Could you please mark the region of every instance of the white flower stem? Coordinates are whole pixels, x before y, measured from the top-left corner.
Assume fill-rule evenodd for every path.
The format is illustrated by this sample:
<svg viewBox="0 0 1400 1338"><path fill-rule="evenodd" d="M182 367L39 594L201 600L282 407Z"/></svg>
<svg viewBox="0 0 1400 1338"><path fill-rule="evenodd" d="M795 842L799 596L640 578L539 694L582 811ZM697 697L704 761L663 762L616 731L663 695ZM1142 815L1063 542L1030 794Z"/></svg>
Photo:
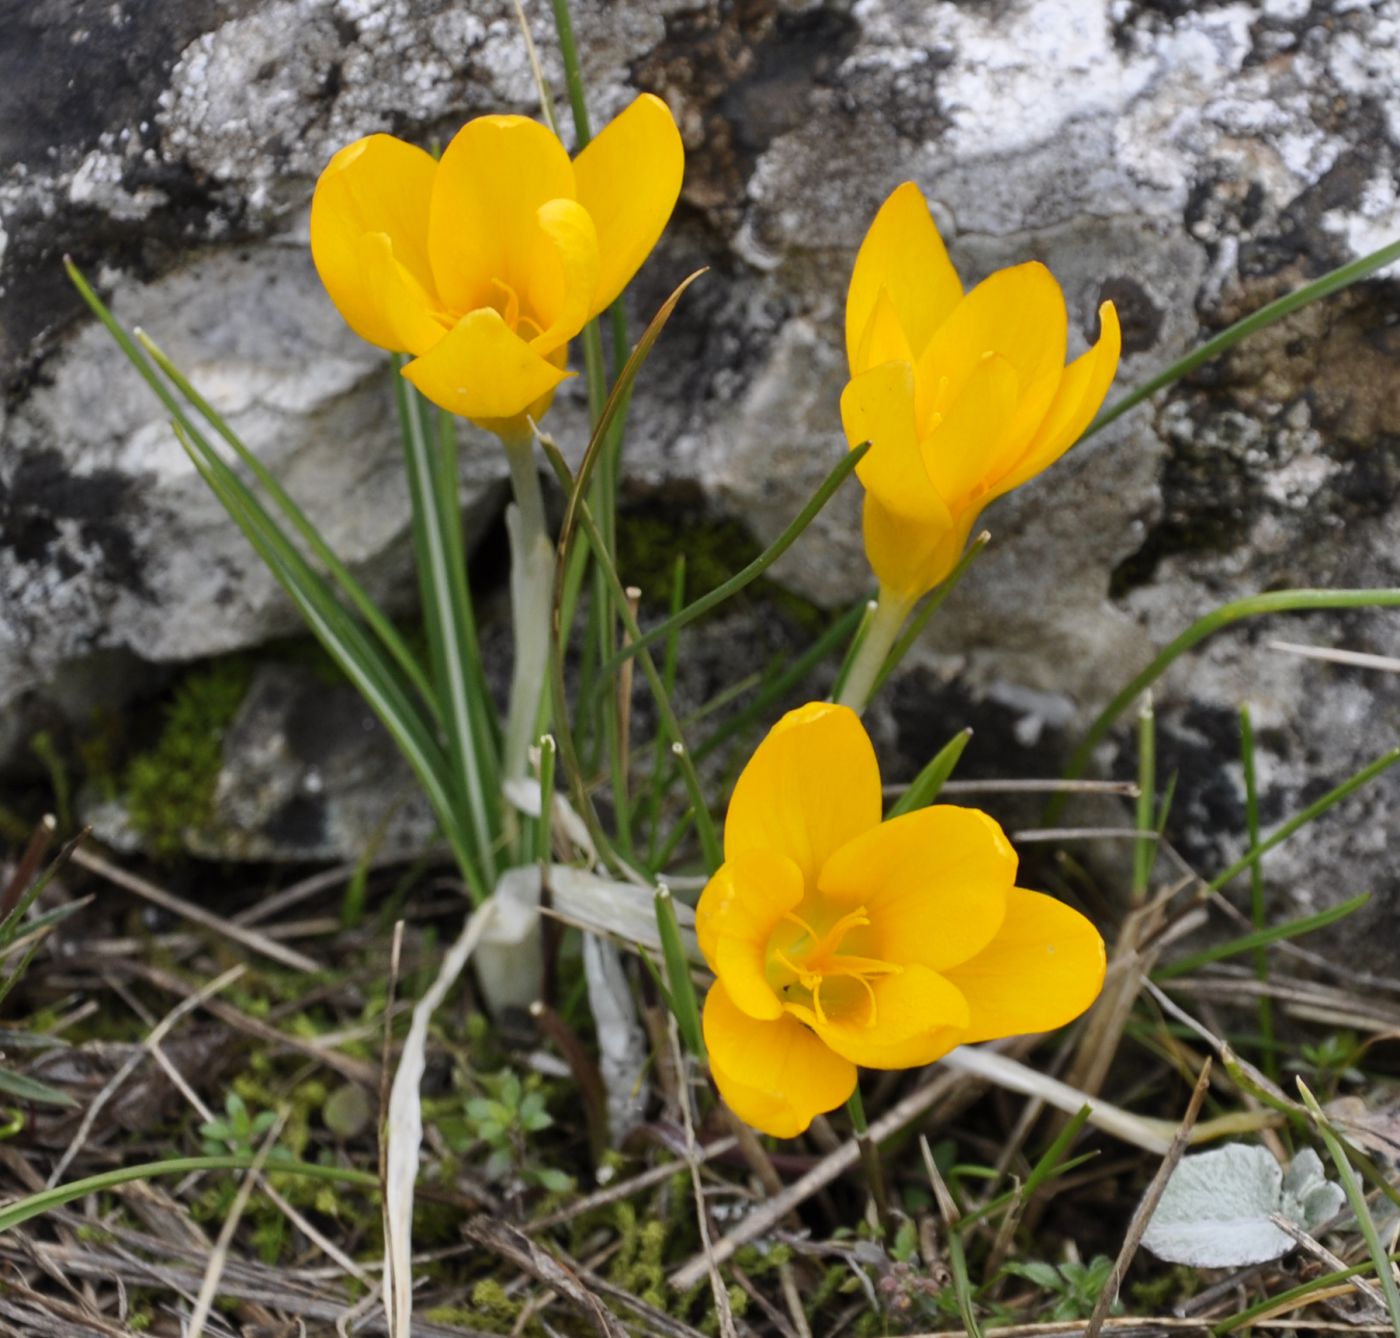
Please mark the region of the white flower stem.
<svg viewBox="0 0 1400 1338"><path fill-rule="evenodd" d="M534 459L533 436L528 430L517 435L502 436L511 474L514 502L506 514L512 560L510 577L515 653L504 744L503 779L507 782L527 779L529 748L537 728L547 676L553 581L553 547L547 531L542 493Z"/></svg>
<svg viewBox="0 0 1400 1338"><path fill-rule="evenodd" d="M913 606L913 602L896 596L882 586L874 610L846 677L837 701L861 714L867 706L888 656Z"/></svg>

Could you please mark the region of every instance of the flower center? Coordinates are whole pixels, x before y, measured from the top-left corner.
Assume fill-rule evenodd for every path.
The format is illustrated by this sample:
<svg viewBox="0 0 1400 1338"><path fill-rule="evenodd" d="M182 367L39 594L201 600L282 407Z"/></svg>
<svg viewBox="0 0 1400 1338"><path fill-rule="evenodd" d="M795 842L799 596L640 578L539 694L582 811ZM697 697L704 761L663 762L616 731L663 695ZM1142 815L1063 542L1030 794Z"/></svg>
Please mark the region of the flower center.
<svg viewBox="0 0 1400 1338"><path fill-rule="evenodd" d="M806 920L787 912L768 943L768 980L783 1001L810 1008L820 1023L855 1021L868 1028L877 1022L877 1000L870 978L898 973L901 967L878 959L842 952L841 948L848 935L871 925L865 907L860 907L837 919L821 933Z"/></svg>
<svg viewBox="0 0 1400 1338"><path fill-rule="evenodd" d="M542 333L542 326L528 314L523 314L519 295L512 285L500 278L492 278L491 283L494 293L490 305L500 314L508 327L523 338L528 340Z"/></svg>

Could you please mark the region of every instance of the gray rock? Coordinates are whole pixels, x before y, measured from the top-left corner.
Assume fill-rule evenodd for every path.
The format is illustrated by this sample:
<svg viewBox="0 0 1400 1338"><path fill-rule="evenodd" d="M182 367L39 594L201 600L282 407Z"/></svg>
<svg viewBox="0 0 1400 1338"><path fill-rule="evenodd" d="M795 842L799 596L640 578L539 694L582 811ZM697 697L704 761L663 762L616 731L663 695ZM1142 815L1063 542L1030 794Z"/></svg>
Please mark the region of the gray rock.
<svg viewBox="0 0 1400 1338"><path fill-rule="evenodd" d="M1400 3L1372 0L1321 6L1278 0L1192 6L1155 0L1022 0L978 6L919 0L779 0L734 7L708 0L578 2L575 17L596 122L645 86L668 98L690 154L681 209L631 295L635 327L687 271L709 264L660 343L633 406L627 496L657 506L688 496L771 539L840 455L841 309L848 266L875 206L903 178L925 187L967 281L1027 256L1046 260L1064 284L1077 340L1088 340L1101 296L1118 301L1128 344L1120 385L1132 385L1249 309L1398 235ZM18 75L6 87L27 113L0 118L11 167L0 181L0 367L7 391L0 470L0 709L54 698L53 683L102 653L156 666L258 643L295 625L286 604L185 463L157 408L67 293L56 261L71 250L130 319L161 340L308 506L376 593L397 609L412 603L393 422L380 361L341 326L318 288L304 249L305 212L315 174L337 145L381 128L428 141L485 108L533 111L535 93L510 6L371 0L201 0L117 10L86 0L34 5L15 25ZM1400 483L1394 279L1384 279L1293 317L1123 420L986 515L995 542L944 610L908 676L871 720L906 767L918 764L970 713L983 725L966 765L1004 771L1051 768L1096 707L1157 647L1210 607L1262 588L1400 583L1393 505ZM1213 862L1240 848L1240 789L1233 710L1246 699L1256 708L1266 822L1278 820L1395 740L1397 686L1391 677L1303 662L1266 649L1272 634L1394 654L1400 643L1393 613L1282 620L1224 632L1166 678L1157 697L1164 763L1183 768L1175 834L1193 857ZM1379 857L1400 787L1385 780L1266 865L1280 901L1297 911L1366 885L1390 908L1400 888ZM777 574L804 597L834 608L867 588L852 488L785 559ZM492 444L472 435L462 474L474 534L500 504ZM564 392L548 426L575 457L583 439L580 386ZM543 13L531 18L549 79L563 87ZM1101 759L1122 772L1132 761L1108 746Z"/></svg>
<svg viewBox="0 0 1400 1338"><path fill-rule="evenodd" d="M328 683L311 670L272 664L260 667L224 739L225 766L214 795L213 812L206 828L189 834L188 845L194 853L223 859L324 860L372 854L386 859L424 849L436 839L436 822L411 772L382 727L348 683Z"/></svg>

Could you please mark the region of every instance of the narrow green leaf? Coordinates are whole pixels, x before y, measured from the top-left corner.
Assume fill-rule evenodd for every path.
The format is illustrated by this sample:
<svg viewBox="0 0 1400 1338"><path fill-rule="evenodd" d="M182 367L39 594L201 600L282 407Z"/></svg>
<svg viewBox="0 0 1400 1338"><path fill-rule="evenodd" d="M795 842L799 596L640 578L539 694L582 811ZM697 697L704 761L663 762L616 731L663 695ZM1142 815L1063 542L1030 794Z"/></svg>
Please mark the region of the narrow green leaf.
<svg viewBox="0 0 1400 1338"><path fill-rule="evenodd" d="M691 1053L702 1059L706 1057L700 1018L700 1011L681 938L674 905L669 889L663 886L658 888L654 896L654 904L659 936L661 941L670 1004L683 1040Z"/></svg>
<svg viewBox="0 0 1400 1338"><path fill-rule="evenodd" d="M1369 607L1400 607L1400 588L1369 589L1298 589L1263 593L1227 603L1201 617L1166 646L1118 692L1094 720L1072 754L1063 774L1069 780L1083 775L1094 750L1121 716L1177 659L1216 632L1252 617L1275 613ZM1056 795L1046 807L1045 825L1053 825L1063 811L1065 795Z"/></svg>
<svg viewBox="0 0 1400 1338"><path fill-rule="evenodd" d="M1241 736L1241 759L1245 788L1246 833L1250 850L1260 846L1261 834L1255 754L1255 741L1251 713L1246 705L1240 712ZM1275 1082L1279 1082L1279 1060L1274 1041L1275 1037L1273 999L1265 993L1258 1001L1257 1012L1260 1035L1260 1060L1266 1074ZM1267 928L1268 918L1262 872L1262 861L1257 859L1250 869L1250 894L1251 916L1256 929ZM1270 972L1270 956L1262 945L1254 954L1255 978L1266 985Z"/></svg>
<svg viewBox="0 0 1400 1338"><path fill-rule="evenodd" d="M629 658L659 641L672 636L682 628L737 594L758 578L792 546L854 470L869 449L869 443L865 443L846 454L827 476L798 514L774 541L741 570L720 585L645 633L641 638L626 645L601 667L600 674L604 679Z"/></svg>
<svg viewBox="0 0 1400 1338"><path fill-rule="evenodd" d="M1382 1243L1376 1224L1346 1152L1311 1092L1300 1076L1296 1085L1335 1166L1354 1216L1365 1240L1382 1288L1396 1337L1400 1338L1400 1296L1388 1253Z"/></svg>
<svg viewBox="0 0 1400 1338"><path fill-rule="evenodd" d="M841 701L853 669L859 661L879 612L879 601L871 598L861 606L861 614L832 685L830 696L831 701Z"/></svg>
<svg viewBox="0 0 1400 1338"><path fill-rule="evenodd" d="M1138 722L1138 768L1137 831L1154 831L1156 771L1155 750L1155 720L1150 692L1144 695ZM1130 893L1133 904L1138 905L1146 898L1159 841L1142 838L1135 842L1132 879Z"/></svg>
<svg viewBox="0 0 1400 1338"><path fill-rule="evenodd" d="M1400 259L1400 239L1334 270L1280 298L1236 322L1123 397L1098 415L1079 440L1085 440L1143 401L1206 362L1220 355L1242 339L1273 324L1297 310L1341 290Z"/></svg>
<svg viewBox="0 0 1400 1338"><path fill-rule="evenodd" d="M454 478L451 515L444 506L438 468L418 392L398 373L401 358L394 357L394 380L412 508L416 559L426 625L435 673L437 694L446 730L453 789L467 809L480 881L489 887L495 882L495 839L498 829L499 783L493 783L490 760L478 747L479 708L472 704L472 673L466 659L467 647L475 641L471 630L463 624L464 611L459 588L466 572L454 572L455 559L462 554L461 519L456 509Z"/></svg>
<svg viewBox="0 0 1400 1338"><path fill-rule="evenodd" d="M215 1170L248 1170L258 1159L252 1154L186 1157L120 1167L30 1195L0 1209L0 1232L7 1231L45 1213L92 1194L103 1192L120 1185L160 1177ZM356 1186L372 1193L378 1193L379 1177L366 1172L319 1164L279 1160L274 1167L278 1174L295 1175Z"/></svg>
<svg viewBox="0 0 1400 1338"><path fill-rule="evenodd" d="M599 416L571 486L557 545L554 600L554 628L551 684L554 700L560 707L555 734L564 768L571 781L576 806L597 841L601 837L600 854L615 864L616 860L602 832L587 788L568 711L564 707L568 699L565 674L565 659L568 637L563 621L563 606L576 538L586 507L585 496L591 476L604 450L610 426L625 404L636 377L686 289L704 271L697 271L682 282L656 312L618 377ZM599 565L608 565L612 578L606 582L622 614L627 613L625 594L612 568L610 551L598 532L588 536ZM661 708L666 698L648 654L641 652L649 682ZM545 441L546 454L557 455ZM631 633L641 636L633 620Z"/></svg>
<svg viewBox="0 0 1400 1338"><path fill-rule="evenodd" d="M1400 761L1400 748L1395 748L1380 757L1288 820L1266 839L1256 844L1243 856L1209 883L1211 890L1220 890L1241 872L1256 865L1265 853L1275 848L1318 817Z"/></svg>
<svg viewBox="0 0 1400 1338"><path fill-rule="evenodd" d="M1316 1276L1305 1283L1264 1298L1218 1324L1210 1332L1218 1338L1251 1325L1257 1318L1277 1311L1282 1312L1298 1308L1294 1303L1305 1303L1312 1295L1328 1292L1338 1284L1374 1271L1376 1266L1372 1259L1352 1267ZM1400 1262L1400 1252L1387 1255L1388 1262Z"/></svg>
<svg viewBox="0 0 1400 1338"><path fill-rule="evenodd" d="M1029 1201L1041 1185L1057 1173L1065 1156L1092 1114L1092 1107L1085 1104L1068 1122L1035 1164L1021 1188L1019 1197L1023 1204Z"/></svg>
<svg viewBox="0 0 1400 1338"><path fill-rule="evenodd" d="M947 1235L949 1260L955 1296L968 1338L983 1338L983 1332L975 1312L972 1287L969 1275L961 1231L953 1228Z"/></svg>
<svg viewBox="0 0 1400 1338"><path fill-rule="evenodd" d="M177 424L177 436L201 474L297 607L305 622L392 735L420 781L464 870L473 866L470 840L460 827L445 756L402 686L395 681L391 666L262 507L259 502L201 437L188 435ZM482 899L488 894L478 873L469 873L475 895Z"/></svg>
<svg viewBox="0 0 1400 1338"><path fill-rule="evenodd" d="M70 1095L47 1084L0 1066L0 1094L25 1101L72 1108L78 1104Z"/></svg>
<svg viewBox="0 0 1400 1338"><path fill-rule="evenodd" d="M339 588L387 650L430 709L436 710L436 703L422 668L397 630L325 540L306 514L254 452L250 451L224 419L144 331L136 331L137 340L176 389L234 451Z"/></svg>
<svg viewBox="0 0 1400 1338"><path fill-rule="evenodd" d="M973 733L972 728L965 728L950 739L930 761L888 812L887 820L927 806L933 803L942 787L951 775Z"/></svg>
<svg viewBox="0 0 1400 1338"><path fill-rule="evenodd" d="M536 858L546 863L552 859L552 832L554 805L557 747L552 735L546 734L539 739L539 776L541 807L536 833Z"/></svg>
<svg viewBox="0 0 1400 1338"><path fill-rule="evenodd" d="M423 696L426 705L433 705L425 676L395 630L317 532L313 525L274 477L144 332L139 339L166 377L223 438L255 476L323 563ZM65 268L76 289L162 404L192 439L200 435L184 408L126 330L119 323L71 260L65 257Z"/></svg>
<svg viewBox="0 0 1400 1338"><path fill-rule="evenodd" d="M1159 982L1182 976L1204 965L1254 951L1271 943L1291 939L1327 926L1356 912L1369 902L1371 893L1363 893L1327 910L1280 925L1265 928L1176 960L1154 972L1152 977Z"/></svg>

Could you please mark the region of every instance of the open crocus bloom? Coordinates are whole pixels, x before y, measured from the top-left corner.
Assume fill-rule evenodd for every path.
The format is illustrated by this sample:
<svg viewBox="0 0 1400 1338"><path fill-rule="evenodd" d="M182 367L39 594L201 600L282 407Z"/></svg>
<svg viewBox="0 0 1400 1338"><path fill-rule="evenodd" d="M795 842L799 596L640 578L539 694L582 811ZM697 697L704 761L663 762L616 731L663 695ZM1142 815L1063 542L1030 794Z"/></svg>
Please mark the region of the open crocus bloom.
<svg viewBox="0 0 1400 1338"><path fill-rule="evenodd" d="M1121 349L1120 325L1112 302L1101 304L1098 343L1066 367L1067 311L1059 284L1043 265L1033 262L997 271L965 296L919 188L912 181L899 186L883 204L860 249L849 287L846 310L846 341L851 377L840 402L849 444L873 443L857 470L865 489L864 534L868 558L883 588L908 602L940 583L956 563L977 517L987 503L1037 475L1073 445L1091 421L1113 380Z"/></svg>
<svg viewBox="0 0 1400 1338"><path fill-rule="evenodd" d="M683 148L669 109L656 97L642 94L572 160L553 132L526 117L492 114L463 125L438 161L421 149L382 133L360 139L337 152L315 186L310 225L313 258L321 279L342 316L361 338L387 349L414 355L404 374L433 402L497 432L544 412L565 372L568 341L616 298L657 242L677 199L683 171Z"/></svg>
<svg viewBox="0 0 1400 1338"><path fill-rule="evenodd" d="M1056 1028L1080 1014L1098 996L1105 970L1104 943L1090 921L1052 898L1014 885L1018 858L997 823L978 810L938 805L882 822L881 782L873 748L856 714L844 706L814 703L787 714L766 737L740 775L730 803L724 833L725 860L697 903L696 926L700 947L717 978L705 1001L703 1025L712 1073L723 1099L746 1122L777 1137L793 1137L816 1115L843 1104L855 1088L857 1066L894 1069L928 1064L962 1043Z"/></svg>

